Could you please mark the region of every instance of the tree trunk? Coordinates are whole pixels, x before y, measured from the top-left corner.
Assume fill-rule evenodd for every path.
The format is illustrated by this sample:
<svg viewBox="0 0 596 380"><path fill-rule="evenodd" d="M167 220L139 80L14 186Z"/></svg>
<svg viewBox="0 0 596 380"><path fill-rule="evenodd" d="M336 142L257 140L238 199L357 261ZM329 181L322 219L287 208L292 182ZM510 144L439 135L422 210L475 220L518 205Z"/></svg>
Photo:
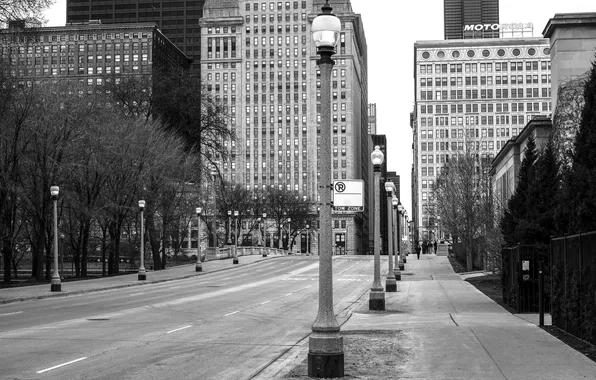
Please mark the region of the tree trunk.
<svg viewBox="0 0 596 380"><path fill-rule="evenodd" d="M154 266L154 270L162 269L161 263L160 252L160 245L159 234L155 226L155 221L153 213L147 210L146 215L146 226L147 232L149 236L149 242L151 247L152 255Z"/></svg>
<svg viewBox="0 0 596 380"><path fill-rule="evenodd" d="M88 218L84 223L82 231L81 257L81 274L84 278L88 275L87 265L88 261L88 247L89 243L90 225L90 221Z"/></svg>
<svg viewBox="0 0 596 380"><path fill-rule="evenodd" d="M3 282L10 285L11 279L11 269L12 247L12 242L10 237L6 236L3 239L3 243L2 252L4 264L4 275ZM15 270L15 278L16 276L16 268Z"/></svg>

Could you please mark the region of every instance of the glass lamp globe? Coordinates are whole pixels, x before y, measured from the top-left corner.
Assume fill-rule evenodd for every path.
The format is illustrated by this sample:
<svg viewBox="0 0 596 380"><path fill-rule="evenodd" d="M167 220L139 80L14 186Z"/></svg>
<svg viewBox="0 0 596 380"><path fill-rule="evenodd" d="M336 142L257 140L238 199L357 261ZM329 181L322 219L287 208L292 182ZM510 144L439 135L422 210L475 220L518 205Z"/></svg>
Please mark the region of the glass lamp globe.
<svg viewBox="0 0 596 380"><path fill-rule="evenodd" d="M371 160L374 166L380 165L379 166L384 162L384 155L379 146L375 146L375 147L374 151L371 154Z"/></svg>
<svg viewBox="0 0 596 380"><path fill-rule="evenodd" d="M327 2L322 8L323 13L314 18L312 25L312 33L313 39L317 48L323 47L330 48L334 48L338 42L339 34L341 30L341 23L338 17L331 13L332 9Z"/></svg>

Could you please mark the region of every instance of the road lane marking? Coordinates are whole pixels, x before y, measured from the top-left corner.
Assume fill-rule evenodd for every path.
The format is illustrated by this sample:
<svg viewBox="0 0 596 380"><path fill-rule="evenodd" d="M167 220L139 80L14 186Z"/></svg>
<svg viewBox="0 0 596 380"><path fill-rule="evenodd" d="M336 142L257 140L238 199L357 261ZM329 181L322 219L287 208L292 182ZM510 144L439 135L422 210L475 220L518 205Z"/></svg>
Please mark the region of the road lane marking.
<svg viewBox="0 0 596 380"><path fill-rule="evenodd" d="M130 296L134 296L144 294L144 292L140 292L138 293L130 294Z"/></svg>
<svg viewBox="0 0 596 380"><path fill-rule="evenodd" d="M289 296L295 293L289 293L284 296Z"/></svg>
<svg viewBox="0 0 596 380"><path fill-rule="evenodd" d="M55 369L77 362L87 359L87 357L81 357L83 358L79 358L66 363L61 364L42 370L38 371L35 373L40 374Z"/></svg>
<svg viewBox="0 0 596 380"><path fill-rule="evenodd" d="M186 326L172 330L167 332L167 334L168 334L179 331L185 329L186 329L193 326L194 325L188 325Z"/></svg>
<svg viewBox="0 0 596 380"><path fill-rule="evenodd" d="M259 304L262 305L272 302L272 300L267 300L269 301L265 301L261 303Z"/></svg>
<svg viewBox="0 0 596 380"><path fill-rule="evenodd" d="M170 290L179 288L182 286L176 286L168 288Z"/></svg>
<svg viewBox="0 0 596 380"><path fill-rule="evenodd" d="M24 312L22 311L17 311L19 312L15 312L0 314L0 316L6 316L20 314Z"/></svg>
<svg viewBox="0 0 596 380"><path fill-rule="evenodd" d="M239 311L235 311L224 315L224 317L225 317L241 312Z"/></svg>

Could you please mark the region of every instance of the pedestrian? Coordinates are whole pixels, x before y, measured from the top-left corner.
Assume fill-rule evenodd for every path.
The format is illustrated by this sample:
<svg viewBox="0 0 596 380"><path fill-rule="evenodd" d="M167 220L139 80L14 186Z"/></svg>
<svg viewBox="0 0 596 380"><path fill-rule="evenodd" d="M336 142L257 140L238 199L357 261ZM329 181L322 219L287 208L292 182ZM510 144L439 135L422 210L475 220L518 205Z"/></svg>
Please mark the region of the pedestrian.
<svg viewBox="0 0 596 380"><path fill-rule="evenodd" d="M418 261L420 258L421 249L420 244L417 243L416 246L416 250Z"/></svg>
<svg viewBox="0 0 596 380"><path fill-rule="evenodd" d="M434 253L436 256L437 252L437 241L435 240L433 245L434 249Z"/></svg>

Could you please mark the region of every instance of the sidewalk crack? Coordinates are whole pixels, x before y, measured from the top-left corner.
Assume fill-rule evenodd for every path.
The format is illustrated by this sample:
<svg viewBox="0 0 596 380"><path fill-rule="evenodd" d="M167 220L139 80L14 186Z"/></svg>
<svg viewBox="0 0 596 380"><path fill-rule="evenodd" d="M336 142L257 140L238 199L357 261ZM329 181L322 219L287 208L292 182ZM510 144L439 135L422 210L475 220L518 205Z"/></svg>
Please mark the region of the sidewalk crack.
<svg viewBox="0 0 596 380"><path fill-rule="evenodd" d="M456 322L451 313L449 313L451 319L457 327L458 326L460 325Z"/></svg>
<svg viewBox="0 0 596 380"><path fill-rule="evenodd" d="M495 365L499 371L502 375L505 380L507 380L507 378L501 369L492 356L488 351L484 345L480 340L471 327L469 327L470 330L474 336L477 340L488 355Z"/></svg>

